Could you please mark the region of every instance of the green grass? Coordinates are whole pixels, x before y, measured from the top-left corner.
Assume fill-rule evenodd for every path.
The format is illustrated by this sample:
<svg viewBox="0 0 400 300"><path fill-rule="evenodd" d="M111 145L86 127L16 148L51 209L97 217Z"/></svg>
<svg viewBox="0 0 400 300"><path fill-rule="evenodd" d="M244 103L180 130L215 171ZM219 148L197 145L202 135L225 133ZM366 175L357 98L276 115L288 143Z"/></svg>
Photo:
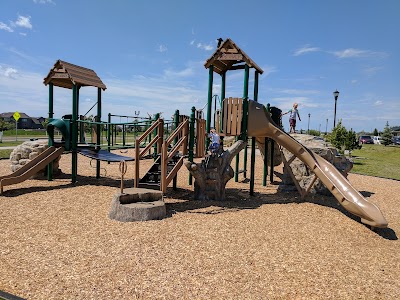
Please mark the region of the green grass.
<svg viewBox="0 0 400 300"><path fill-rule="evenodd" d="M17 135L22 137L29 136L36 137L39 136L46 136L46 131L44 130L32 130L18 129L17 133L19 134ZM3 131L3 137L8 136L15 136L15 128L13 129Z"/></svg>
<svg viewBox="0 0 400 300"><path fill-rule="evenodd" d="M360 150L354 150L352 153L354 164L353 168L351 172L361 174L379 177L395 179L400 180L400 147L396 146L370 145L363 145Z"/></svg>
<svg viewBox="0 0 400 300"><path fill-rule="evenodd" d="M23 141L4 141L0 143L0 147L4 147L17 146L23 143Z"/></svg>
<svg viewBox="0 0 400 300"><path fill-rule="evenodd" d="M2 150L0 148L0 159L9 159L10 155L13 150L12 149L8 149Z"/></svg>

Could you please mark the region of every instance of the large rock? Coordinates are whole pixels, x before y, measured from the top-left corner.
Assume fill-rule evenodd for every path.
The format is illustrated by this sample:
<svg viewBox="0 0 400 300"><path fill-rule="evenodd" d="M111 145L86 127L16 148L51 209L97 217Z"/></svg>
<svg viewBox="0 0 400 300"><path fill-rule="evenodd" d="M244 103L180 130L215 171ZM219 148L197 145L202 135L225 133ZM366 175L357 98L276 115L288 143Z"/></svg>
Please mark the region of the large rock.
<svg viewBox="0 0 400 300"><path fill-rule="evenodd" d="M160 191L141 188L126 188L123 194L119 193L115 194L112 201L108 218L123 222L141 221L163 219L166 215L166 207L163 198L163 193Z"/></svg>
<svg viewBox="0 0 400 300"><path fill-rule="evenodd" d="M48 148L48 139L40 139L42 140L27 141L18 146L11 152L10 157L10 161L11 163L10 168L12 172L14 172L21 168L21 167L37 157L46 149ZM59 165L60 155L53 163L53 174L56 174L60 172ZM35 175L32 177L40 177L44 176L47 172L47 167L46 167Z"/></svg>
<svg viewBox="0 0 400 300"><path fill-rule="evenodd" d="M353 168L353 162L349 159L339 154L336 148L332 147L321 138L303 134L294 134L290 135L306 147L322 157L332 164L334 166L347 178L348 172ZM314 174L300 159L296 158L291 164L292 171L303 190L307 188L314 177ZM325 187L321 181L317 179L310 191L310 193L316 193L324 195L331 195L330 191ZM294 186L292 179L287 170L284 166L283 183L286 186ZM291 158L293 154L289 151L283 148L283 154L288 161Z"/></svg>

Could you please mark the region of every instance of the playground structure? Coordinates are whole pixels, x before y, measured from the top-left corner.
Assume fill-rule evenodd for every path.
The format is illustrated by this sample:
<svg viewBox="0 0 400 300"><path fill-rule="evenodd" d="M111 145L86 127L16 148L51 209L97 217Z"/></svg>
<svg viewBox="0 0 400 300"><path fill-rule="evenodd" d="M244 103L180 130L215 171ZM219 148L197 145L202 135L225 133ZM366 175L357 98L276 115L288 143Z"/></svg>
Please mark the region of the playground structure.
<svg viewBox="0 0 400 300"><path fill-rule="evenodd" d="M210 132L212 118L221 137L232 136L246 145L251 137L250 195L254 195L255 152L257 144L265 159L267 155L267 145L271 144L271 157L274 149L273 140L293 153L293 159L298 156L327 187L346 210L360 217L362 222L373 227L387 227L387 222L377 206L369 202L357 191L353 188L346 178L329 163L296 141L283 131L271 118L270 111L258 102L258 77L264 71L253 61L231 40L227 38L204 64L209 71L209 78L207 112L207 120L203 119L200 112L193 107L190 116L180 116L178 110L174 116L173 129L165 136L165 122L158 114L151 120L145 120L146 130L139 136L135 137L135 158L129 158L109 152L116 143L117 126L122 126L122 133L128 126L139 126L138 121L131 123L121 123L101 122L101 91L107 89L94 71L58 60L43 82L49 86L49 118L50 122L48 127L50 152L60 154L65 150L72 152L72 174L71 179L73 183L77 181L77 153L96 159L96 177L100 178L100 160L110 161L135 160L135 170L134 187L160 189L164 194L171 181L176 189L175 178L186 157L190 163L196 157L203 158L210 142L205 139L205 132ZM98 88L97 113L94 121L79 120L79 89L85 86L92 86ZM72 89L72 113L71 118L53 119L53 86ZM244 70L244 79L243 96L239 98L226 98L226 72L233 70ZM32 160L29 169L0 179L1 186L16 183L28 178L38 168L51 163L53 155ZM214 72L221 76L221 107L212 111L212 101L217 99L212 94ZM148 156L154 159L154 163L143 178L139 178L140 160ZM255 68L253 100L249 100L249 68ZM93 129L91 143L83 143L85 139L81 127L85 123ZM101 149L101 134L103 126L107 126L107 150ZM239 167L239 155L236 154L235 181L238 181ZM62 133L63 138L60 142L54 139L55 127ZM52 167L48 167L48 179L52 180ZM133 147L127 144L123 134L122 147ZM247 163L247 145L244 154L244 167ZM21 175L20 181L11 179ZM246 178L246 166L242 172ZM266 182L265 171L262 183ZM291 159L285 164L290 167ZM193 183L190 175L189 184ZM268 167L264 163L264 170ZM271 169L273 164L271 159Z"/></svg>

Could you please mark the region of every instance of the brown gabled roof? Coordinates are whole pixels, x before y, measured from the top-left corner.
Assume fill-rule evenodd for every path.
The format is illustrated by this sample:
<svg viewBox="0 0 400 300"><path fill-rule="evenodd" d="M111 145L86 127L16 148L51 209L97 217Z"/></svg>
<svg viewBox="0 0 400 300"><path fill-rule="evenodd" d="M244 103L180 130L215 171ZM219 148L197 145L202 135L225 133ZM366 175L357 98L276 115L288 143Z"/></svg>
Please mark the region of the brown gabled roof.
<svg viewBox="0 0 400 300"><path fill-rule="evenodd" d="M0 118L13 118L13 116L15 112L7 112L3 113L0 113ZM20 116L20 118L32 118L26 114L22 112L19 112Z"/></svg>
<svg viewBox="0 0 400 300"><path fill-rule="evenodd" d="M205 63L204 66L208 69L212 64L214 67L214 71L219 74L223 74L228 70L234 69L234 66L245 63L250 67L256 69L261 75L263 72L263 70L242 50L230 39L228 37L219 47Z"/></svg>
<svg viewBox="0 0 400 300"><path fill-rule="evenodd" d="M51 82L55 86L72 89L73 85L75 84L80 87L81 86L91 86L100 88L104 90L107 89L105 85L93 70L89 69L79 66L60 60L58 60L50 71L46 78L44 78L44 84L47 85Z"/></svg>

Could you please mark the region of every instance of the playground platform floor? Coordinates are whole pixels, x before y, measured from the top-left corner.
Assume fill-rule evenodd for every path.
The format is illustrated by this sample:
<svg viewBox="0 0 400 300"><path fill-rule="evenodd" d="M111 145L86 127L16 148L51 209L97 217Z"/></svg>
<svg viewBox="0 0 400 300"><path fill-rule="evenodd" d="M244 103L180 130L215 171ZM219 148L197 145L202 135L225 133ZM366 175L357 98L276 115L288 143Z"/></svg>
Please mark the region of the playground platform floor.
<svg viewBox="0 0 400 300"><path fill-rule="evenodd" d="M227 201L193 201L192 187L188 185L188 173L185 168L179 171L177 192L168 187L166 198L167 216L164 220L130 223L121 223L108 219L108 214L113 195L119 191L118 163L110 164L102 163L104 178L97 180L89 158L78 156L78 184L70 184L71 155L62 155L60 166L63 174L53 181L29 180L18 185L5 187L5 193L0 198L0 290L29 299L400 299L400 181L350 174L349 180L368 199L378 205L389 223L389 228L372 231L356 219L349 217L333 197L310 195L303 201L296 192L278 192L280 167L276 168L275 184L262 186L262 157L257 155L255 197L249 197L249 184L241 173L237 184L232 179L228 184ZM3 159L0 163L0 175L9 174L9 161ZM128 171L125 177L134 176L133 162L128 162ZM141 174L152 161L142 161Z"/></svg>

